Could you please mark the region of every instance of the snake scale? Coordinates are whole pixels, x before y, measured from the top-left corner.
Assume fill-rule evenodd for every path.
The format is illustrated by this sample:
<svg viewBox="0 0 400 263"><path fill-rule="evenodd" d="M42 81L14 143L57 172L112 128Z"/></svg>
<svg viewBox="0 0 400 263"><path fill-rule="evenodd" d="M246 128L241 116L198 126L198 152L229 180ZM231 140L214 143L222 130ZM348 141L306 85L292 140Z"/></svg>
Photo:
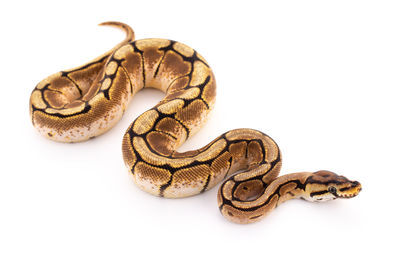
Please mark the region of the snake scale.
<svg viewBox="0 0 400 263"><path fill-rule="evenodd" d="M259 131L251 129L239 129L228 131L200 149L184 152L177 152L178 148L201 127L214 105L216 96L216 81L210 66L202 56L190 47L175 41L163 39L152 39L134 40L134 32L128 25L117 22L106 22L99 25L114 26L123 29L127 35L124 41L105 54L82 66L66 71L61 71L46 78L35 87L30 98L30 114L33 125L41 134L52 140L63 142L75 142L84 141L104 133L118 122L135 93L144 88L151 87L165 92L165 97L156 105L139 116L130 126L123 137L122 146L123 159L135 182L140 188L154 195L171 198L185 197L201 193L213 187L225 179L218 191L218 203L221 213L229 220L239 223L248 223L257 221L265 216L279 204L289 199L300 198L310 201L324 201L340 198L349 198L357 195L361 189L361 184L329 171L303 172L278 176L281 166L281 153L276 143L267 135Z"/></svg>

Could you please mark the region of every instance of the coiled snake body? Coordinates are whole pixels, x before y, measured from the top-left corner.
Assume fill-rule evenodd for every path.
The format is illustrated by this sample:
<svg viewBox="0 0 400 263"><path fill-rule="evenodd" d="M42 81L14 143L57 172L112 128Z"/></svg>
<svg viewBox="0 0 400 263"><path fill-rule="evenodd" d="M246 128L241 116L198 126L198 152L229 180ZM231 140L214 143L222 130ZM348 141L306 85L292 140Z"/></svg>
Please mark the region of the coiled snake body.
<svg viewBox="0 0 400 263"><path fill-rule="evenodd" d="M299 197L312 201L322 201L344 197L354 197L361 189L361 185L328 171L295 173L277 177L281 167L281 153L276 143L262 132L250 129L237 129L225 133L200 149L181 153L176 150L190 136L198 130L206 119L214 104L216 95L216 84L214 76L206 60L198 53L182 43L163 39L147 39L134 41L134 33L129 26L116 22L108 22L101 24L114 26L124 29L128 35L124 41L102 56L80 67L54 74L40 82L32 92L30 100L30 113L33 124L41 134L53 140L64 142L78 142L100 135L115 125L122 116L129 102L136 92L146 87L152 87L161 90L167 94L158 104L138 117L130 126L123 137L122 148L124 162L134 178L135 183L144 190L154 195L173 198L195 195L211 188L230 175L236 173L222 184L218 193L219 208L224 216L234 222L247 223L259 220L280 203L286 200Z"/></svg>

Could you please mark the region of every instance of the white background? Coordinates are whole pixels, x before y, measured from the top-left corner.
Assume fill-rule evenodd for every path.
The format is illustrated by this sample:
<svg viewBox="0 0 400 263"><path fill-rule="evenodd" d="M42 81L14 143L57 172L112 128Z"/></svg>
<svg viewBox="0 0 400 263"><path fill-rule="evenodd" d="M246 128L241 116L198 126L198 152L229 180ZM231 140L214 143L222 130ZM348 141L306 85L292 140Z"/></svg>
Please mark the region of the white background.
<svg viewBox="0 0 400 263"><path fill-rule="evenodd" d="M114 1L81 1L2 1L1 6L1 101L0 248L0 262L257 262L345 262L373 260L394 262L398 259L398 243L400 218L398 214L399 160L400 15L399 1L242 1L125 1ZM80 65L110 49L125 37L119 30L95 25L108 20L122 21L132 26L138 39L154 37L178 40L194 48L205 57L215 72L218 89L216 108L204 128L184 145L182 151L202 146L229 129L247 127L262 130L277 141L283 153L283 173L328 169L363 183L363 191L354 199L318 204L295 200L285 203L259 223L244 225L233 224L220 215L216 202L217 188L197 196L178 200L164 199L152 196L138 189L124 166L121 151L122 134L133 120L163 97L161 92L149 90L138 93L122 120L109 132L93 140L77 144L56 143L41 137L31 125L28 112L28 99L33 88L40 80L53 73Z"/></svg>

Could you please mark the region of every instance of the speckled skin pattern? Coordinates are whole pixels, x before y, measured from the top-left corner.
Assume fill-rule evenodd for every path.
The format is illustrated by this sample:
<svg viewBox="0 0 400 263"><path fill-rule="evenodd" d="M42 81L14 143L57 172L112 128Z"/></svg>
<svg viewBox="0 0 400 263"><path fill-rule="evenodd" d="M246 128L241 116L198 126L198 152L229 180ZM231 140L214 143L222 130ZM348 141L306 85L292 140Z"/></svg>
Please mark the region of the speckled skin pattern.
<svg viewBox="0 0 400 263"><path fill-rule="evenodd" d="M130 26L117 22L107 22L102 24L119 27L126 31L127 36L125 40L107 53L80 67L54 74L40 82L32 92L30 100L30 112L33 125L43 135L55 141L68 142L84 141L104 133L118 122L135 93L144 88L151 87L165 92L166 96L156 105L138 117L130 126L123 137L122 148L124 162L139 187L154 195L172 198L191 196L208 190L232 174L221 186L218 195L218 203L222 214L231 221L239 223L248 223L260 220L279 204L286 200L299 197L311 201L324 201L344 197L354 197L361 189L361 185L328 171L295 173L278 177L281 166L281 154L277 145L270 137L259 131L251 129L238 129L226 132L201 149L181 153L176 150L203 125L214 105L216 96L216 81L209 65L201 55L191 48L179 42L163 39L146 39L134 41L134 34Z"/></svg>

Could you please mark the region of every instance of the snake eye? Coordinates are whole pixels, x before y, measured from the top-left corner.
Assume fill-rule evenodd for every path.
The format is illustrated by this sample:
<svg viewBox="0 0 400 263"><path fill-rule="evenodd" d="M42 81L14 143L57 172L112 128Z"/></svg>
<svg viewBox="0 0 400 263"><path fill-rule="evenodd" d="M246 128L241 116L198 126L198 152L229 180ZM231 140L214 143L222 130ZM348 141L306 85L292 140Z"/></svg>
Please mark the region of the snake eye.
<svg viewBox="0 0 400 263"><path fill-rule="evenodd" d="M328 189L329 192L333 194L336 194L337 190L336 187L332 186L331 185Z"/></svg>

